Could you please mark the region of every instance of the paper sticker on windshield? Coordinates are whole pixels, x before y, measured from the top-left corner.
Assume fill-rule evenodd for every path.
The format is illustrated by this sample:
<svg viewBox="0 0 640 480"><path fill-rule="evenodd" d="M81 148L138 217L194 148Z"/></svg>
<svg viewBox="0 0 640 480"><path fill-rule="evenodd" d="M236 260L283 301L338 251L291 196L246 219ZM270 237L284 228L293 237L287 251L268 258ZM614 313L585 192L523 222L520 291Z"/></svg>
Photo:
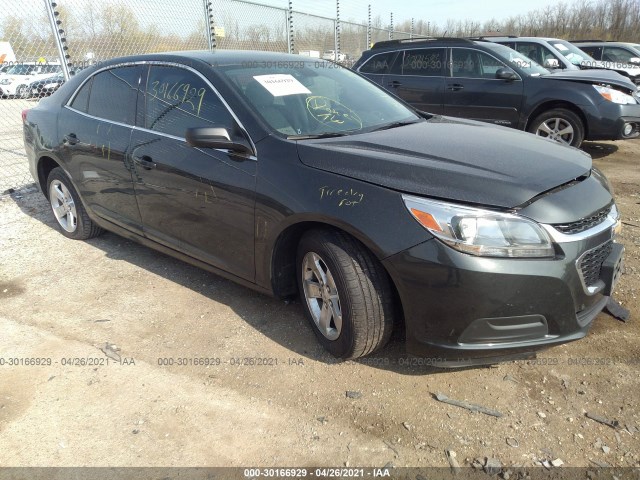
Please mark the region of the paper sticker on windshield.
<svg viewBox="0 0 640 480"><path fill-rule="evenodd" d="M311 94L311 92L302 84L290 74L272 74L268 75L253 76L253 78L271 93L275 97L298 94Z"/></svg>
<svg viewBox="0 0 640 480"><path fill-rule="evenodd" d="M554 44L554 45L559 51L563 52L569 50L569 48L562 44Z"/></svg>

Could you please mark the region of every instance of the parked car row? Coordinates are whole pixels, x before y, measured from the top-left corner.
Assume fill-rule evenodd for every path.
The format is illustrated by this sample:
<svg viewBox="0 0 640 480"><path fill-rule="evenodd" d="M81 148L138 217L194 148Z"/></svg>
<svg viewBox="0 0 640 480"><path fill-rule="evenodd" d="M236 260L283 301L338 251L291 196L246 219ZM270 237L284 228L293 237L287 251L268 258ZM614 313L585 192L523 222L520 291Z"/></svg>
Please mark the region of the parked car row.
<svg viewBox="0 0 640 480"><path fill-rule="evenodd" d="M636 87L628 77L611 70L594 68L582 69L578 66L584 59L577 48L564 41L548 39L492 37L479 39L434 38L411 40L391 40L377 43L356 62L354 69L420 110L433 113L465 118L512 127L576 147L584 140L606 140L629 139L640 136L640 98ZM540 65L536 59L548 66L553 66L551 70Z"/></svg>
<svg viewBox="0 0 640 480"><path fill-rule="evenodd" d="M14 97L27 98L31 96L34 88L32 84L58 75L62 73L61 64L49 63L25 62L27 63L18 63L11 66L4 72L0 74L0 97Z"/></svg>
<svg viewBox="0 0 640 480"><path fill-rule="evenodd" d="M322 59L265 52L229 51L154 54L114 59L84 70L22 115L25 145L32 175L51 205L51 212L62 234L73 239L90 239L106 229L281 299L297 296L319 342L336 357L355 358L382 349L394 329L403 329L409 353L428 356L436 366L460 366L518 358L542 348L582 338L610 298L622 271L623 247L614 240L622 224L609 184L585 152L498 125L506 124L576 145L582 137L626 136L626 124L636 130L640 118L629 80L607 70L552 73L516 51L490 41L450 40L380 43L361 58L358 69L373 81ZM428 113L422 110L479 118L485 123ZM387 90L418 105L416 109Z"/></svg>

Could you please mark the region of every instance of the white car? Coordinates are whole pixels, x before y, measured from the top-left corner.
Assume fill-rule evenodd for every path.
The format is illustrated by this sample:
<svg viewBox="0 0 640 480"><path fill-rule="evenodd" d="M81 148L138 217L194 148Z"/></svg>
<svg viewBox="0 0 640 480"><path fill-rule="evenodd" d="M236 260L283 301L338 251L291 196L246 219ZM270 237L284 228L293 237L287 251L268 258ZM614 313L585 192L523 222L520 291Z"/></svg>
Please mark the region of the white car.
<svg viewBox="0 0 640 480"><path fill-rule="evenodd" d="M333 50L328 50L330 51L325 51L322 56L322 59L327 60L329 60L338 62L342 62L346 61L347 57L346 54L342 53L337 53Z"/></svg>
<svg viewBox="0 0 640 480"><path fill-rule="evenodd" d="M30 96L29 86L32 82L54 76L62 71L61 66L56 64L20 63L15 65L0 76L0 97L9 96L17 96L23 98Z"/></svg>

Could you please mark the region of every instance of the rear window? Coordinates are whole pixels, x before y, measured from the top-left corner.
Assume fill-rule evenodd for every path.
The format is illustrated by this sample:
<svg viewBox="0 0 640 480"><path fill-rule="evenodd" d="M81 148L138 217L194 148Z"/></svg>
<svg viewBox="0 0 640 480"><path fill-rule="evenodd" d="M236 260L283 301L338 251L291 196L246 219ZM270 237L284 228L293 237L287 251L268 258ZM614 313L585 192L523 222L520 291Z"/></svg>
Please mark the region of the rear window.
<svg viewBox="0 0 640 480"><path fill-rule="evenodd" d="M126 66L107 70L94 76L89 99L88 113L96 117L129 125L135 125L137 93L140 77L140 68L136 66Z"/></svg>
<svg viewBox="0 0 640 480"><path fill-rule="evenodd" d="M397 52L387 52L372 56L359 70L361 73L376 74L385 74L389 73L394 58Z"/></svg>
<svg viewBox="0 0 640 480"><path fill-rule="evenodd" d="M88 103L91 86L93 80L93 76L83 85L77 93L70 105L73 108L79 111L86 113L88 112Z"/></svg>

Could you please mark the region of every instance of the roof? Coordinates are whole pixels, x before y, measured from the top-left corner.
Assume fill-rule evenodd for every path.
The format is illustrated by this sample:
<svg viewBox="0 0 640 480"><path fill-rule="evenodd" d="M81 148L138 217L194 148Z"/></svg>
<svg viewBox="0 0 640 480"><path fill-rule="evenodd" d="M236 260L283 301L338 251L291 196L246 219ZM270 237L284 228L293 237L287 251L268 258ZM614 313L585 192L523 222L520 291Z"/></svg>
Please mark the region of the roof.
<svg viewBox="0 0 640 480"><path fill-rule="evenodd" d="M113 64L120 63L124 61L165 60L175 59L192 60L197 60L212 65L245 63L252 62L296 61L309 60L311 58L307 56L275 52L243 50L225 50L208 51L210 50L181 51L145 54L114 58L102 63L105 64ZM312 61L324 61L321 59L313 58Z"/></svg>

